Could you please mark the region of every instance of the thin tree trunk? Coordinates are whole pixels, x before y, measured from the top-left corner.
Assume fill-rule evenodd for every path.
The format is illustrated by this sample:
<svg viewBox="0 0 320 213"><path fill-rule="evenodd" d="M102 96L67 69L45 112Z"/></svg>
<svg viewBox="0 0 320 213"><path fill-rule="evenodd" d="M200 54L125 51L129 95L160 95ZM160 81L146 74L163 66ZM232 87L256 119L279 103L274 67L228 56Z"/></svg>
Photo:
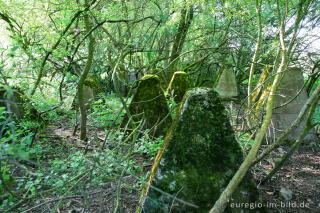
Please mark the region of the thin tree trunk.
<svg viewBox="0 0 320 213"><path fill-rule="evenodd" d="M250 69L248 85L248 109L252 108L251 107L252 101L251 99L252 81L256 65L257 59L258 61L258 56L261 45L262 36L262 32L261 13L261 4L262 4L260 0L255 0L256 10L256 11L258 15L258 37L256 46L253 58Z"/></svg>
<svg viewBox="0 0 320 213"><path fill-rule="evenodd" d="M307 134L313 127L312 123L312 119L315 111L317 107L317 105L319 101L319 94L315 94L316 98L314 100L313 98L312 104L309 111L307 121L306 126L300 134L296 140L292 145L289 150L286 154L281 160L277 166L269 173L267 177L263 179L261 183L264 183L272 178L276 172L278 172L282 167L290 158L293 154L298 148L302 141L303 136Z"/></svg>
<svg viewBox="0 0 320 213"><path fill-rule="evenodd" d="M85 105L84 94L84 82L90 70L93 60L93 56L95 48L95 41L92 35L92 34L89 35L88 54L88 58L85 67L84 71L82 74L78 83L78 99L81 117L80 130L80 139L82 140L86 140L86 133L87 113L87 109ZM84 16L86 31L89 32L91 28L91 24L89 20L89 18L87 12ZM86 0L85 3L88 4Z"/></svg>
<svg viewBox="0 0 320 213"><path fill-rule="evenodd" d="M214 206L210 211L210 213L220 213L224 211L232 195L253 163L267 129L271 121L272 116L272 112L274 101L274 95L276 91L278 84L280 80L280 75L286 67L287 61L287 54L285 45L284 40L285 26L284 28L287 11L286 9L282 18L279 11L279 20L281 20L280 33L280 40L282 52L282 60L277 72L271 88L270 94L268 98L266 109L266 115L262 125L257 134L253 145L250 151L238 170L234 176L216 202ZM277 4L279 10L279 4Z"/></svg>
<svg viewBox="0 0 320 213"><path fill-rule="evenodd" d="M277 141L268 147L257 157L253 163L254 164L258 163L259 162L267 155L273 150L281 145L288 134L290 134L293 130L297 128L300 123L304 118L306 114L311 106L320 95L320 85L318 85L311 97L308 99L306 103L302 108L298 116L294 122L292 124L289 129L284 132L277 140Z"/></svg>
<svg viewBox="0 0 320 213"><path fill-rule="evenodd" d="M219 198L216 202L214 206L210 211L210 213L219 213L223 212L227 205L233 193L236 189L249 169L256 161L255 157L257 153L271 120L274 100L274 95L283 72L286 68L290 59L288 56L290 56L294 42L296 37L296 33L301 22L301 21L306 14L306 12L310 5L313 0L309 1L299 0L295 24L293 35L288 46L288 51L286 50L284 38L285 34L285 20L287 15L288 9L288 0L286 0L286 4L284 13L281 18L280 6L279 5L279 0L277 1L278 18L281 24L280 27L280 42L282 53L282 57L281 63L277 71L267 102L266 111L266 115L262 125L255 138L255 141L248 155L228 185ZM302 13L304 2L305 4L305 8L304 13ZM287 62L287 58L289 59Z"/></svg>
<svg viewBox="0 0 320 213"><path fill-rule="evenodd" d="M173 74L176 70L176 66L178 61L178 58L182 50L187 33L192 21L194 12L192 6L188 7L190 8L186 8L181 11L181 16L178 28L177 36L176 34L174 42L172 49L170 57L169 67L167 67L167 74L166 72L167 78L167 80L169 83Z"/></svg>
<svg viewBox="0 0 320 213"><path fill-rule="evenodd" d="M91 8L89 7L97 1L95 0L94 0L91 5L89 5L87 4L85 9L84 10L80 10L76 13L75 14L70 21L70 23L69 23L61 34L59 38L56 42L46 54L42 62L34 87L33 87L31 92L31 96L33 96L36 90L40 83L41 79L43 76L45 66L47 61L49 57L58 46L66 33L67 33L69 29L72 25L75 20L79 17L81 13L86 12Z"/></svg>

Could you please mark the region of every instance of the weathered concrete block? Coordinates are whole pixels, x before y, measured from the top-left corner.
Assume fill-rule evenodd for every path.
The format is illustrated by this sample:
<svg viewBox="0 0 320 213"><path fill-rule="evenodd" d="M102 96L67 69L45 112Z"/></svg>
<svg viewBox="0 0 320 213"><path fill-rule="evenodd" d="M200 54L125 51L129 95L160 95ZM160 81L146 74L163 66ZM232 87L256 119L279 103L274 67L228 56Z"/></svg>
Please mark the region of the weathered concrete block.
<svg viewBox="0 0 320 213"><path fill-rule="evenodd" d="M83 95L85 102L85 106L86 104L87 109L89 109L93 101L94 102L96 100L95 95L94 89L93 89L90 87L86 85L84 85L83 88Z"/></svg>
<svg viewBox="0 0 320 213"><path fill-rule="evenodd" d="M142 119L145 119L144 129L151 129L151 135L157 137L162 135L164 136L169 128L172 122L172 120L164 94L161 88L160 83L159 77L155 75L146 75L140 79L137 89L129 106L129 111L132 116L134 121L136 122ZM122 122L123 127L129 120L126 114Z"/></svg>
<svg viewBox="0 0 320 213"><path fill-rule="evenodd" d="M188 77L187 73L180 71L179 72L175 72L171 80L167 89L167 91L168 95L171 91L173 93L174 99L176 103L180 103L184 95L189 88L190 87L189 84Z"/></svg>
<svg viewBox="0 0 320 213"><path fill-rule="evenodd" d="M103 92L103 91L100 85L99 79L95 76L90 74L91 75L88 75L84 82L83 89L83 93L85 104L87 109L90 109L91 105L94 101L98 100L99 96L99 94ZM73 100L72 105L72 109L77 109L75 108L79 107L78 102L78 96L76 95Z"/></svg>
<svg viewBox="0 0 320 213"><path fill-rule="evenodd" d="M232 69L230 68L225 68L222 73L218 81L216 88L220 97L225 99L232 98L238 96L238 90L237 86L236 77Z"/></svg>
<svg viewBox="0 0 320 213"><path fill-rule="evenodd" d="M304 87L303 75L300 68L292 67L288 68L280 82L276 93L274 105L275 109L273 110L272 121L267 136L270 138L278 138L282 134L284 130L287 130L298 116L301 109L306 102L308 98L307 93ZM306 117L297 128L286 138L290 141L295 141L306 125L307 117ZM305 141L312 141L317 140L313 129L304 138ZM299 93L300 89L302 91Z"/></svg>
<svg viewBox="0 0 320 213"><path fill-rule="evenodd" d="M90 99L93 94L94 100L97 100L100 93L104 92L103 91L101 87L100 82L97 76L91 74L89 75L88 75L84 82L84 85L88 88L84 88L85 92L89 87L91 91L86 93L91 93L90 95Z"/></svg>
<svg viewBox="0 0 320 213"><path fill-rule="evenodd" d="M43 118L40 114L31 103L31 102L26 96L21 89L17 88L12 88L9 90L2 87L0 87L0 107L5 107L7 111L10 111L16 119L27 119L35 121L44 122Z"/></svg>
<svg viewBox="0 0 320 213"><path fill-rule="evenodd" d="M195 88L187 92L183 99L172 125L165 138L163 144L156 157L148 182L152 187L148 186L144 189L140 203L141 211L148 213L171 212L208 212L220 195L241 164L244 159L243 150L236 140L225 109L219 98L217 93L208 88ZM248 203L258 201L258 195L254 181L249 173L244 179L232 198L232 202L243 203ZM225 212L242 212L243 209L232 208L229 206ZM179 199L197 206L199 208L180 202ZM243 212L250 212L247 208ZM253 212L260 212L256 208ZM172 194L171 197L164 193ZM163 193L156 189L160 189Z"/></svg>

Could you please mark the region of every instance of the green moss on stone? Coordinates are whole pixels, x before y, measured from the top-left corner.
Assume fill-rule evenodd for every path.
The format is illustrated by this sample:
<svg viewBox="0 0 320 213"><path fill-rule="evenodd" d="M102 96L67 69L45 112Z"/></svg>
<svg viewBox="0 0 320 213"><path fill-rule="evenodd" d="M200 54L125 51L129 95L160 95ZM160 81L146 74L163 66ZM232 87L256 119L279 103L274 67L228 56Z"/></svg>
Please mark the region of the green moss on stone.
<svg viewBox="0 0 320 213"><path fill-rule="evenodd" d="M5 100L0 102L0 106L3 107L7 108L7 103L9 103L10 107L10 111L12 112L14 117L19 120L24 119L44 123L44 121L41 115L40 114L32 104L32 103L20 88L15 87L8 90L2 87L0 87L0 99Z"/></svg>
<svg viewBox="0 0 320 213"><path fill-rule="evenodd" d="M100 82L97 76L93 75L88 75L84 82L84 85L91 88L93 91L94 97L96 98L99 96L97 95L103 92L103 91L100 85Z"/></svg>
<svg viewBox="0 0 320 213"><path fill-rule="evenodd" d="M179 72L175 72L173 76L167 89L167 91L168 95L171 91L173 93L174 99L176 103L180 103L184 95L189 88L190 87L187 73L180 71Z"/></svg>
<svg viewBox="0 0 320 213"><path fill-rule="evenodd" d="M84 91L84 98L87 109L90 109L91 105L92 102L98 100L99 98L99 94L104 92L100 84L99 78L95 75L91 74L89 74L85 80L83 89ZM78 99L77 95L75 95L72 104L72 109L74 109L78 108Z"/></svg>
<svg viewBox="0 0 320 213"><path fill-rule="evenodd" d="M142 77L139 82L137 89L131 102L129 106L129 110L133 118L136 122L142 119L146 120L144 127L146 129L152 129L151 134L157 137L161 135L165 135L168 129L172 122L172 119L169 113L169 110L162 90L160 84L160 80L158 76L149 74ZM126 125L128 118L126 115L121 125Z"/></svg>
<svg viewBox="0 0 320 213"><path fill-rule="evenodd" d="M150 174L149 184L184 201L197 205L200 208L195 208L181 203L177 201L173 202L172 198L152 188L147 186L143 192L143 197L140 204L144 211L149 213L154 212L175 212L208 212L237 170L244 159L243 152L240 145L236 140L225 109L218 97L218 94L211 89L203 88L195 88L187 92L183 99L178 112L170 129L164 140L163 144L157 155ZM254 183L251 177L247 175L233 197L234 202L256 202L258 196ZM240 212L240 209L235 209L227 208L226 212Z"/></svg>

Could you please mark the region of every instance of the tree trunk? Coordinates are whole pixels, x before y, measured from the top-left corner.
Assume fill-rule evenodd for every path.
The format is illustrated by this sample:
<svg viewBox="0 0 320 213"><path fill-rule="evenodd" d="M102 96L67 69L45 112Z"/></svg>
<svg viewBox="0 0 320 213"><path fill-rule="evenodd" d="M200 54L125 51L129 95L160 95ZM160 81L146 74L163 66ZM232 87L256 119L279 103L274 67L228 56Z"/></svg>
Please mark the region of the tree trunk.
<svg viewBox="0 0 320 213"><path fill-rule="evenodd" d="M283 72L286 68L290 60L290 57L293 45L296 38L296 34L302 19L305 17L307 9L312 1L308 1L300 0L298 4L297 13L295 23L294 31L287 50L285 44L285 23L288 10L288 0L286 0L284 13L281 18L279 0L277 1L278 18L280 23L280 40L282 56L281 64L280 65L275 76L267 102L266 111L266 115L262 125L257 134L253 145L248 155L228 185L219 198L216 202L214 206L210 211L210 213L218 213L223 212L226 207L228 202L232 195L235 190L240 183L250 167L256 162L256 155L260 147L260 146L271 120L274 98L275 93ZM305 4L305 10L302 15L303 7L304 2Z"/></svg>
<svg viewBox="0 0 320 213"><path fill-rule="evenodd" d="M250 109L252 102L251 104L251 99L252 81L256 65L261 44L262 36L262 32L261 13L261 6L262 2L260 0L256 0L255 2L257 15L258 15L258 37L256 47L251 65L250 70L248 85L248 109Z"/></svg>
<svg viewBox="0 0 320 213"><path fill-rule="evenodd" d="M92 64L94 51L95 47L95 41L92 35L92 34L89 35L88 54L88 58L85 67L84 71L82 74L78 83L78 99L81 117L80 130L80 139L82 140L86 140L86 133L87 113L87 109L85 105L84 94L83 87L84 89L84 82L88 74ZM89 32L91 28L91 26L87 12L84 16L86 31ZM85 3L88 4L86 0Z"/></svg>
<svg viewBox="0 0 320 213"><path fill-rule="evenodd" d="M178 61L178 58L182 50L183 46L187 33L192 21L194 12L192 6L188 7L190 8L186 8L181 11L181 16L178 28L177 36L176 34L170 57L169 65L167 68L167 74L166 72L167 78L167 82L170 82L171 78L176 70L176 66Z"/></svg>
<svg viewBox="0 0 320 213"><path fill-rule="evenodd" d="M285 11L282 18L280 14L279 3L277 2L279 13L279 21L281 22L280 31L280 40L282 52L282 60L280 65L278 69L274 80L271 89L267 102L266 111L266 115L262 125L257 134L251 149L244 161L225 189L216 202L214 206L210 211L210 213L220 213L224 211L228 203L231 198L233 193L237 188L240 183L253 163L267 129L271 121L272 116L272 112L274 101L274 95L276 91L281 75L281 74L286 67L287 63L287 54L285 45L284 41L285 27L285 21L287 12L287 8ZM287 7L288 2L286 2Z"/></svg>

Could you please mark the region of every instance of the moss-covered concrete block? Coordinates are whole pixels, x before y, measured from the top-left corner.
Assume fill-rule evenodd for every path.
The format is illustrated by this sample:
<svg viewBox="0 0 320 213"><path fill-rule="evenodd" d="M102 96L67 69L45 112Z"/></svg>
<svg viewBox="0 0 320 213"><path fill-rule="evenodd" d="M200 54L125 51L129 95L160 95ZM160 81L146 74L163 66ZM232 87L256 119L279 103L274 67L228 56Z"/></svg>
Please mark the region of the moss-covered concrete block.
<svg viewBox="0 0 320 213"><path fill-rule="evenodd" d="M145 119L144 129L151 129L150 134L156 137L163 135L164 136L172 123L172 119L169 113L168 105L167 105L165 97L160 85L160 80L158 76L154 75L144 75L140 80L137 89L129 106L129 110L131 115L133 116L133 120L136 122L140 121L141 119ZM122 126L128 122L128 118L126 114L122 122Z"/></svg>
<svg viewBox="0 0 320 213"><path fill-rule="evenodd" d="M163 144L156 157L155 161L151 170L148 182L151 186L146 186L143 192L140 202L140 211L148 213L173 212L208 212L214 204L237 170L244 159L243 150L236 140L225 109L219 98L217 93L208 88L195 88L187 92L183 99L178 112L164 140ZM258 195L254 181L250 175L247 175L232 198L232 202L238 202L246 203L258 201ZM229 206L225 212L242 212L243 209L232 208ZM256 208L253 212L259 212Z"/></svg>
<svg viewBox="0 0 320 213"><path fill-rule="evenodd" d="M41 115L40 114L32 104L30 100L24 93L20 88L11 88L10 90L3 87L0 87L0 107L5 107L7 111L12 113L15 118L19 120L23 119L27 119L30 120L44 123L44 121Z"/></svg>
<svg viewBox="0 0 320 213"><path fill-rule="evenodd" d="M85 104L88 110L89 109L90 109L92 102L93 102L99 99L99 94L103 92L100 82L97 76L91 74L89 75L88 75L84 82L83 91L83 93ZM75 96L72 103L72 109L76 109L78 106L78 98L76 94Z"/></svg>
<svg viewBox="0 0 320 213"><path fill-rule="evenodd" d="M102 88L101 87L100 82L97 76L95 75L89 74L91 75L88 75L84 82L84 85L90 88L91 88L93 94L95 99L98 99L98 95L103 92Z"/></svg>
<svg viewBox="0 0 320 213"><path fill-rule="evenodd" d="M176 103L180 103L184 95L189 88L190 87L187 73L180 71L179 72L175 72L171 80L167 89L167 92L168 94L172 92Z"/></svg>

